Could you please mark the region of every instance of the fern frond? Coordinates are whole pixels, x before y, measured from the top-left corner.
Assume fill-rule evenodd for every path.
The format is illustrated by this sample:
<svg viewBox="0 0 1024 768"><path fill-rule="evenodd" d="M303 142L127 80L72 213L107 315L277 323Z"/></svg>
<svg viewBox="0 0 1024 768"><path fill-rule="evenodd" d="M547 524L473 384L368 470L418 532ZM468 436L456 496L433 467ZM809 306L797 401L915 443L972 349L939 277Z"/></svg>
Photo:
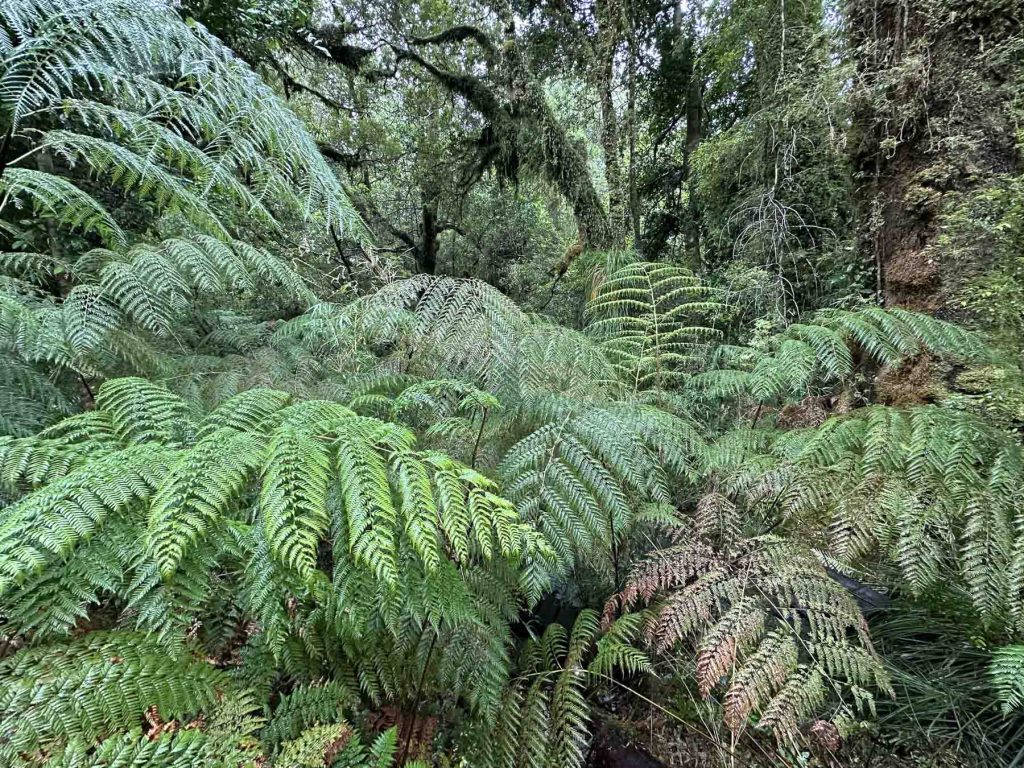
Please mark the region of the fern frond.
<svg viewBox="0 0 1024 768"><path fill-rule="evenodd" d="M97 746L81 740L72 740L59 756L53 757L42 764L47 768L104 768L115 765L145 765L151 768L190 768L199 765L215 768L233 768L251 763L260 757L241 734L221 730L210 732L197 727L186 727L182 729L170 728L153 735L145 735L138 729L106 738Z"/></svg>
<svg viewBox="0 0 1024 768"><path fill-rule="evenodd" d="M701 362L720 333L707 322L723 309L713 289L703 285L687 270L670 265L636 262L621 267L607 277L587 306L588 323L587 333L599 339L619 373L621 380L635 391L651 387L667 387Z"/></svg>
<svg viewBox="0 0 1024 768"><path fill-rule="evenodd" d="M290 568L294 568L305 579L310 579L316 568L317 545L326 532L330 521L327 505L328 479L331 461L327 445L316 438L292 429L284 428L276 432L270 439L259 502L260 513L271 552Z"/></svg>
<svg viewBox="0 0 1024 768"><path fill-rule="evenodd" d="M880 366L894 366L918 354L925 353L949 359L978 359L986 354L984 347L975 335L954 325L923 314L903 310L870 307L855 311L823 309L804 322L794 324L768 339L762 349L722 345L715 352L716 367L696 374L686 382L688 387L701 397L714 400L748 398L760 403L774 403L832 391L850 382L855 372L870 363Z"/></svg>
<svg viewBox="0 0 1024 768"><path fill-rule="evenodd" d="M1008 714L1024 705L1024 646L1018 645L1009 645L994 650L990 671L997 694L1002 703L1004 713Z"/></svg>
<svg viewBox="0 0 1024 768"><path fill-rule="evenodd" d="M28 495L6 509L4 522L0 526L0 595L6 593L13 584L20 582L31 572L40 570L52 559L65 556L83 539L93 534L110 515L149 498L158 483L176 457L174 452L162 447L143 445L107 454Z"/></svg>
<svg viewBox="0 0 1024 768"><path fill-rule="evenodd" d="M353 692L345 685L337 681L333 681L320 685L302 686L283 696L275 708L260 736L263 749L268 755L272 755L278 751L283 743L298 738L303 731L313 726L340 723L343 719L343 708L353 700Z"/></svg>
<svg viewBox="0 0 1024 768"><path fill-rule="evenodd" d="M272 417L291 401L291 396L284 392L262 388L248 390L228 399L201 420L197 430L197 438L202 439L223 428L244 432L259 433L265 430Z"/></svg>
<svg viewBox="0 0 1024 768"><path fill-rule="evenodd" d="M164 577L169 578L174 572L189 548L205 535L210 527L229 514L231 506L243 491L250 475L258 464L263 445L251 435L223 428L202 439L182 456L157 488L151 503L147 535L147 546Z"/></svg>
<svg viewBox="0 0 1024 768"><path fill-rule="evenodd" d="M131 633L94 633L64 645L23 650L0 663L0 674L8 683L0 698L0 756L7 760L39 748L50 749L73 737L93 742L105 734L133 727L147 710L153 709L164 721L196 713L213 704L229 684L225 674L199 659L175 652L151 638Z"/></svg>
<svg viewBox="0 0 1024 768"><path fill-rule="evenodd" d="M180 398L164 388L139 378L130 377L110 381L101 386L97 394L96 405L109 416L115 432L122 441L129 443L160 442L175 445L186 436L191 429L187 405Z"/></svg>
<svg viewBox="0 0 1024 768"><path fill-rule="evenodd" d="M49 219L60 226L99 236L103 241L115 246L124 244L127 236L100 203L66 179L31 168L8 167L0 181L0 211L10 207L17 208L29 205L34 213Z"/></svg>
<svg viewBox="0 0 1024 768"><path fill-rule="evenodd" d="M294 739L284 743L273 765L282 768L318 768L325 765L332 765L338 755L350 741L354 735L351 727L345 723L337 723L313 726L305 730Z"/></svg>
<svg viewBox="0 0 1024 768"><path fill-rule="evenodd" d="M762 724L781 736L796 734L802 721L829 697L839 697L841 706L863 688L892 691L884 667L870 643L865 622L853 598L829 576L809 551L774 537L765 537L740 543L735 550L720 552L698 541L655 552L632 572L623 591L607 603L605 619L608 623L620 607L627 610L638 602L653 604L654 615L647 630L651 643L663 653L689 641L697 648L696 667L698 687L705 698L720 687L724 688L725 722L733 731L743 728L752 714L760 713Z"/></svg>
<svg viewBox="0 0 1024 768"><path fill-rule="evenodd" d="M293 207L306 217L323 216L327 226L337 225L359 235L364 229L339 184L298 119L254 73L200 27L186 25L169 6L160 3L92 0L75 7L34 0L18 0L5 7L4 18L13 35L0 78L0 97L10 108L15 130L30 115L37 121L63 111L65 99L81 95L80 76L84 74L95 88L117 94L118 112L100 106L75 112L86 124L96 124L109 135L121 137L121 144L67 131L52 133L47 141L60 151L112 172L113 179L155 194L157 200L175 200L180 209L198 212L206 220L205 199L215 191L229 194L251 214L263 209L263 198L272 197ZM239 186L224 179L245 167L254 193L239 194ZM176 137L203 148L201 158ZM167 126L174 126L176 136L168 135Z"/></svg>

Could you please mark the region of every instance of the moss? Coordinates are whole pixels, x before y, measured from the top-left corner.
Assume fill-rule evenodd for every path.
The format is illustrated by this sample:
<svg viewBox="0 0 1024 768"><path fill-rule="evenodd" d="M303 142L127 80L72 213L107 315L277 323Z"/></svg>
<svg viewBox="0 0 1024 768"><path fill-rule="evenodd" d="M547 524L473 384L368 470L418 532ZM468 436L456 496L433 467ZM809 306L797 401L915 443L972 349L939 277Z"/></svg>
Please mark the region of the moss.
<svg viewBox="0 0 1024 768"><path fill-rule="evenodd" d="M1019 369L1009 365L991 365L971 368L959 373L953 381L954 392L949 397L950 404L979 413L1007 428L1019 428L1024 422L1024 378Z"/></svg>

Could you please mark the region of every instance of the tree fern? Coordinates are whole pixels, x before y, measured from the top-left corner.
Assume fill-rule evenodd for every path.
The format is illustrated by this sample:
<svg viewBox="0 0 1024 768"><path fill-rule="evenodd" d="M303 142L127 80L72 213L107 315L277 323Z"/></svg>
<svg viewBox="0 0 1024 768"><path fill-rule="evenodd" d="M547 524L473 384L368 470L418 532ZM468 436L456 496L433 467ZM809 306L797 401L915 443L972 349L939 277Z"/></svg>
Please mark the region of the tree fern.
<svg viewBox="0 0 1024 768"><path fill-rule="evenodd" d="M794 510L804 515L816 511L833 515L828 531L834 554L851 563L879 554L879 547L898 564L911 590L919 595L947 583L950 570L958 574L969 593L979 618L985 625L1016 627L1021 617L1019 556L1022 547L1015 527L1023 469L1020 448L1011 438L970 415L932 406L905 411L874 407L828 422L821 428L801 435L802 447L796 457L795 482L809 487L807 492L793 498Z"/></svg>
<svg viewBox="0 0 1024 768"><path fill-rule="evenodd" d="M12 154L0 179L0 215L15 243L31 241L20 229L19 211L27 210L47 226L52 254L47 260L10 252L1 259L5 270L24 282L24 290L1 290L0 344L22 372L30 365L44 369L67 390L123 373L169 374L169 361L210 331L200 313L215 300L243 306L254 301L254 288L275 296L277 305L311 303L314 294L292 265L256 244L230 240L229 217L257 218L265 229L296 213L312 225L346 230L359 240L364 230L338 182L299 121L258 77L202 28L184 23L170 6L161 2L16 0L1 9L6 43L0 65L0 96ZM137 207L140 200L151 203L145 215L173 222L182 235L151 246L152 222L136 229L118 223L95 193L97 182L111 187ZM25 373L5 385L15 399L40 386ZM72 254L82 241L101 242L106 248ZM31 423L44 424L63 411L55 407ZM12 422L6 431L25 431Z"/></svg>
<svg viewBox="0 0 1024 768"><path fill-rule="evenodd" d="M30 112L34 121L59 116L65 98L78 95L74 72L86 72L99 89L116 93L125 107L135 113L130 117L98 107L78 115L123 137L124 144L100 144L96 136L56 134L47 142L64 151L80 151L90 164L111 168L113 180L142 180L161 196L175 195L175 189L185 192L186 179L194 173L193 187L202 196L231 168L250 166L258 194L277 193L306 214L322 210L329 224L359 225L339 185L296 118L284 109L268 87L203 30L183 24L170 7L158 2L91 2L76 4L23 0L6 4L3 17L10 36L0 80L0 95L10 107L9 120L16 131ZM174 181L155 160L166 151L157 152L153 137L167 137L167 124L158 119L167 108L185 117L179 135L187 139L201 138L208 161L196 163L196 152L182 152L180 139L165 139L160 146L180 150L169 164L188 165L188 172ZM163 72L175 73L181 81L170 89L159 82ZM207 218L203 203L184 205ZM203 88L187 90L188 82L202 82Z"/></svg>
<svg viewBox="0 0 1024 768"><path fill-rule="evenodd" d="M855 371L868 365L893 366L919 353L958 359L982 356L984 350L978 338L957 326L926 315L903 310L872 307L856 311L822 310L806 322L794 324L768 339L762 348L723 346L715 351L713 369L694 375L687 385L698 394L717 399L748 398L756 402L771 403L833 391L849 382Z"/></svg>
<svg viewBox="0 0 1024 768"><path fill-rule="evenodd" d="M65 635L86 620L151 630L170 644L198 634L219 657L251 637L286 674L308 680L332 668L378 702L410 696L410 683L423 675L441 690L458 691L475 711L494 710L508 672L509 623L546 588L548 545L484 475L440 453L417 450L413 433L398 425L366 417L330 401L297 401L278 391L249 391L202 417L165 389L134 378L105 383L97 395L97 410L52 428L41 436L5 442L2 457L18 500L8 508L0 536L1 612L10 630L35 642ZM423 655L433 636L441 636L444 649Z"/></svg>
<svg viewBox="0 0 1024 768"><path fill-rule="evenodd" d="M589 321L587 332L600 340L617 370L622 381L634 390L656 387L666 388L702 362L711 344L721 334L709 324L709 320L724 307L715 300L715 290L703 285L687 270L670 265L636 262L621 267L606 277L587 306Z"/></svg>
<svg viewBox="0 0 1024 768"><path fill-rule="evenodd" d="M668 503L671 497L672 478L687 478L703 443L690 422L647 406L606 406L579 415L569 411L559 421L546 424L509 449L500 467L510 498L517 503L524 518L535 520L558 553L564 568L571 568L577 561L593 563L592 554L597 553L612 572L620 558L621 539L644 502Z"/></svg>
<svg viewBox="0 0 1024 768"><path fill-rule="evenodd" d="M430 568L438 562L438 535L458 562L468 564L476 558L533 556L537 543L534 533L520 522L511 505L493 493L494 486L487 478L439 454L414 452L412 434L397 426L353 414L337 404L312 401L268 412L260 434L222 426L194 441L195 426L183 402L166 390L135 378L111 381L100 389L96 405L109 421L111 433L130 447L114 450L25 498L14 507L4 530L30 532L37 521L55 513L55 506L73 498L85 517L61 526L64 536L40 538L39 547L59 555L67 552L88 525L100 525L107 514L139 499L151 505L149 543L164 574L169 575L186 550L213 524L236 513L234 507L254 466L262 466L259 512L272 550L288 566L309 577L313 569L317 541L326 534L332 508L326 494L331 461L341 467L339 493L343 523L353 555L383 578L393 579L400 538L408 534ZM208 417L208 421L252 428L253 409L281 406L287 399L279 393L247 393ZM43 555L22 541L10 551L25 566ZM158 470L147 464L145 474L135 475L132 461L151 462L159 456ZM395 507L395 495L409 494L409 503ZM75 457L74 441L65 441L60 447ZM12 577L24 566L9 565Z"/></svg>
<svg viewBox="0 0 1024 768"><path fill-rule="evenodd" d="M855 711L871 700L866 688L891 692L887 675L869 640L866 624L853 598L831 579L810 552L775 537L744 541L731 551L720 552L697 540L653 553L632 572L624 590L607 603L605 621L639 603L653 603L654 612L646 633L654 648L664 654L687 642L696 650L696 679L701 694L706 697L721 687L725 723L733 730L741 730L756 712L759 724L782 737L794 736L803 722L829 699L840 699L840 712Z"/></svg>
<svg viewBox="0 0 1024 768"><path fill-rule="evenodd" d="M400 372L431 380L461 379L494 396L511 413L527 412L542 407L544 398L554 393L601 396L617 377L601 349L587 336L529 316L494 288L482 282L421 275L389 284L376 293L342 307L319 306L274 331L277 345L297 342L320 355L337 355L343 364L366 361L359 352L377 348L402 367Z"/></svg>

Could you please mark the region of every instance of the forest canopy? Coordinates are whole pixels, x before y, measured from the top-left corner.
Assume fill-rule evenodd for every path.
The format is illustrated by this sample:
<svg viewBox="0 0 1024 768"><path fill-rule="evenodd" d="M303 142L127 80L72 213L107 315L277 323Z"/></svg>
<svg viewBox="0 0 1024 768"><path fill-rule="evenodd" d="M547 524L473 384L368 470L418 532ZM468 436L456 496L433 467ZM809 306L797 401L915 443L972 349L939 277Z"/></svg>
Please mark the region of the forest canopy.
<svg viewBox="0 0 1024 768"><path fill-rule="evenodd" d="M1024 8L1015 0L0 0L0 767L447 768L650 768L658 766L984 767L1024 765Z"/></svg>

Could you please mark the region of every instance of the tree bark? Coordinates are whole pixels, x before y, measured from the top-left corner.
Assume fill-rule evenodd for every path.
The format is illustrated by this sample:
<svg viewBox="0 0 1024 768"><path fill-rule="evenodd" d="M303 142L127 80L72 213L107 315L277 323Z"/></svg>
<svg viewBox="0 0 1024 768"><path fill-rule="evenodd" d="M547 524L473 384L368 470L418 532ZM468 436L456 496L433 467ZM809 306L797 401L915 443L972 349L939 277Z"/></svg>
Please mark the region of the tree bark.
<svg viewBox="0 0 1024 768"><path fill-rule="evenodd" d="M696 185L692 170L692 158L700 143L703 133L703 92L696 61L696 34L695 21L692 15L684 19L681 6L677 5L674 18L678 50L685 87L685 102L686 134L683 156L682 180L687 193L687 208L684 229L685 246L689 261L696 270L701 266L700 214L696 192Z"/></svg>
<svg viewBox="0 0 1024 768"><path fill-rule="evenodd" d="M628 194L631 228L634 249L639 249L642 237L639 192L637 182L637 158L638 124L636 104L637 82L637 63L638 53L635 27L630 16L627 82L627 112L626 119L629 137L628 154Z"/></svg>
<svg viewBox="0 0 1024 768"><path fill-rule="evenodd" d="M437 221L437 204L436 199L426 199L422 206L422 221L421 244L417 252L417 266L419 272L432 275L436 272L438 250L439 246L438 239L440 232Z"/></svg>
<svg viewBox="0 0 1024 768"><path fill-rule="evenodd" d="M621 165L619 121L614 102L615 72L615 59L621 38L621 9L618 0L600 0L596 5L596 14L598 25L597 42L593 65L595 83L599 98L601 114L601 141L605 164L605 173L609 196L608 213L611 230L616 246L623 245L627 229L627 198Z"/></svg>

